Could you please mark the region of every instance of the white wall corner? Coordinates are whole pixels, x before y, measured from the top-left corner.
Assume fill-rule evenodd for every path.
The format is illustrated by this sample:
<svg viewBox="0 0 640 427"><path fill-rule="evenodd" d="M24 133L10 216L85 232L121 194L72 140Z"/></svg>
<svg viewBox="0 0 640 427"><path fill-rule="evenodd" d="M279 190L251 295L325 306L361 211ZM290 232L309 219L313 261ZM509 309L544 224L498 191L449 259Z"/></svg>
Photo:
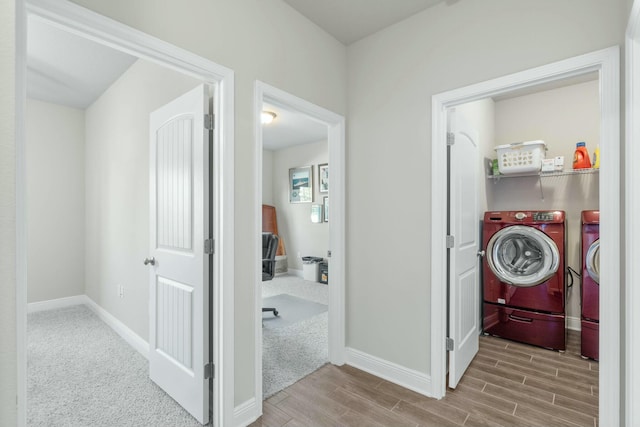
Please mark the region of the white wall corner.
<svg viewBox="0 0 640 427"><path fill-rule="evenodd" d="M143 356L148 360L149 354L149 344L132 330L119 320L100 306L87 296L84 296L87 307L92 310L95 314L118 334L123 339Z"/></svg>
<svg viewBox="0 0 640 427"><path fill-rule="evenodd" d="M38 312L70 307L78 305L87 305L88 297L85 295L77 295L73 296L37 302L29 303L27 306L27 312L30 313Z"/></svg>
<svg viewBox="0 0 640 427"><path fill-rule="evenodd" d="M346 348L346 362L347 364L393 383L429 397L435 396L432 389L431 376L402 366L368 354L352 348Z"/></svg>
<svg viewBox="0 0 640 427"><path fill-rule="evenodd" d="M301 278L303 278L303 270L301 270L289 268L287 271L287 274Z"/></svg>
<svg viewBox="0 0 640 427"><path fill-rule="evenodd" d="M130 345L141 354L148 359L148 355L149 347L148 343L123 323L101 307L86 295L78 295L74 296L38 302L29 303L27 307L28 313L44 311L70 307L80 305L86 306Z"/></svg>
<svg viewBox="0 0 640 427"><path fill-rule="evenodd" d="M258 419L261 415L261 407L258 406L258 403L255 398L252 398L239 405L234 408L233 419L233 426L238 427L244 427L249 425Z"/></svg>

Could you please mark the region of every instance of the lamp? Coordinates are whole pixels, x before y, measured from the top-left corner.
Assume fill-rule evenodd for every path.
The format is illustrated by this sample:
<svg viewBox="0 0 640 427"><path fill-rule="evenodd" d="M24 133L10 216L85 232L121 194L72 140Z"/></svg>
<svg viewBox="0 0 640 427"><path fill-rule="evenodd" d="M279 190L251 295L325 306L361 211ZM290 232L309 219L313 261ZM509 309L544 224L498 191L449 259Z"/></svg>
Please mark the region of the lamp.
<svg viewBox="0 0 640 427"><path fill-rule="evenodd" d="M270 111L262 111L261 116L261 123L264 124L270 124L277 116L276 114Z"/></svg>

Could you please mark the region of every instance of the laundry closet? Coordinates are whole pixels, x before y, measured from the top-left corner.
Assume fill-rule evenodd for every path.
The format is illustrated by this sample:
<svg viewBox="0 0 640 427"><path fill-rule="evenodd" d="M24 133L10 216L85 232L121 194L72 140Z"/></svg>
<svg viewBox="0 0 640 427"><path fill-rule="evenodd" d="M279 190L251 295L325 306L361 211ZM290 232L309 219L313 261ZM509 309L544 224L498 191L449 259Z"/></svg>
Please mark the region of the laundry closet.
<svg viewBox="0 0 640 427"><path fill-rule="evenodd" d="M565 330L582 331L583 356L598 360L598 283L591 277L598 272L588 271L583 259L589 255L599 268L598 251L589 251L598 237L599 171L596 167L573 171L574 154L577 142L583 142L591 158L600 140L600 108L598 75L594 73L575 80L568 80L522 92L513 92L456 107L456 114L460 114L478 131L481 167L479 205L482 249L486 250L480 281L480 294L483 331L524 343L564 351ZM493 159L497 159L496 147L524 141L544 141L545 159L559 158L555 165L555 171L547 172L493 176ZM512 237L498 238L499 230L512 226ZM505 258L506 267L491 262L496 256ZM497 292L488 291L487 283L492 281ZM532 270L527 279L518 279L524 275L527 269ZM584 278L585 292L581 292L581 274ZM542 268L550 270L545 277ZM515 284L507 287L503 282ZM522 254L522 260L514 260ZM510 267L514 275L510 278Z"/></svg>

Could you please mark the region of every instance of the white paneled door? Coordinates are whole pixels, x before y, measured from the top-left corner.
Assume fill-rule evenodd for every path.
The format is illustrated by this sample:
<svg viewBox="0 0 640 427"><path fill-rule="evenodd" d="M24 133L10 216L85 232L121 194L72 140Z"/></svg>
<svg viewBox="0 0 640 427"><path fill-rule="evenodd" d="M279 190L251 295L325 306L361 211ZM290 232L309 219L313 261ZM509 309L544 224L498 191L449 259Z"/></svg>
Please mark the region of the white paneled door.
<svg viewBox="0 0 640 427"><path fill-rule="evenodd" d="M210 361L209 348L209 275L210 256L204 252L205 239L209 238L209 131L205 126L205 115L209 114L209 98L208 87L201 85L150 114L150 253L145 262L150 268L150 321L149 352L150 378L200 422L205 425L209 420L209 382L207 365Z"/></svg>
<svg viewBox="0 0 640 427"><path fill-rule="evenodd" d="M449 133L453 139L450 147L449 190L449 233L452 237L452 246L449 251L449 337L452 341L449 348L449 387L455 388L478 350L479 344L479 318L480 301L478 252L480 248L479 242L478 179L482 174L479 169L478 133L464 119L460 114L452 110L449 115Z"/></svg>

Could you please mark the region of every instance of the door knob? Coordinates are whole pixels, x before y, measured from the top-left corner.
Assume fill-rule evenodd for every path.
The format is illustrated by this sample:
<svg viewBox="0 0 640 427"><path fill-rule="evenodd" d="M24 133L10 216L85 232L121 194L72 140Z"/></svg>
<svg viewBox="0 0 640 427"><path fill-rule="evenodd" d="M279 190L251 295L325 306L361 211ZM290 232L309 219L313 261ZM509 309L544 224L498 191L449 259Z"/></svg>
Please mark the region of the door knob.
<svg viewBox="0 0 640 427"><path fill-rule="evenodd" d="M146 258L144 261L144 265L149 265L147 264L155 265L155 258L153 257L149 258Z"/></svg>
<svg viewBox="0 0 640 427"><path fill-rule="evenodd" d="M480 257L484 257L486 253L484 250L479 250L477 253L478 256Z"/></svg>

